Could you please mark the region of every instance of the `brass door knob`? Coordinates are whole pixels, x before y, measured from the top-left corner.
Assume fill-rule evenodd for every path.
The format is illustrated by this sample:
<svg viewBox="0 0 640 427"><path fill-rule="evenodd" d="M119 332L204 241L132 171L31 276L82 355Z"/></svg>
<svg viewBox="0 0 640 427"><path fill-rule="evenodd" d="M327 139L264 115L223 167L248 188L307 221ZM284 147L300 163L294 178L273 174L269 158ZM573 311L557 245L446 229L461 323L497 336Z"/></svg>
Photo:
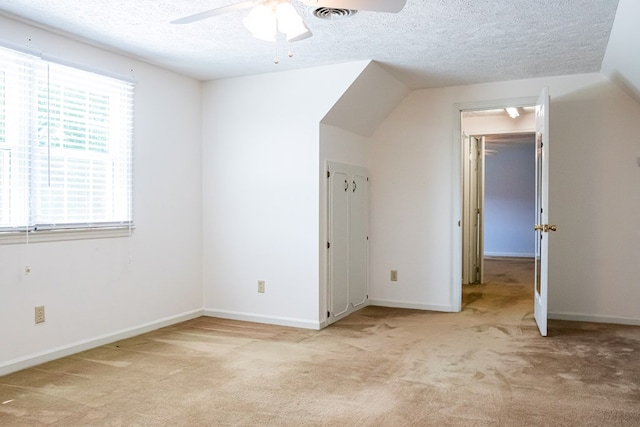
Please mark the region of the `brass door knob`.
<svg viewBox="0 0 640 427"><path fill-rule="evenodd" d="M544 229L545 228L541 225L537 225L537 223L534 227L534 231L543 231Z"/></svg>
<svg viewBox="0 0 640 427"><path fill-rule="evenodd" d="M550 231L554 231L554 233L557 229L557 226L555 225L545 225L545 230L543 230L547 232Z"/></svg>

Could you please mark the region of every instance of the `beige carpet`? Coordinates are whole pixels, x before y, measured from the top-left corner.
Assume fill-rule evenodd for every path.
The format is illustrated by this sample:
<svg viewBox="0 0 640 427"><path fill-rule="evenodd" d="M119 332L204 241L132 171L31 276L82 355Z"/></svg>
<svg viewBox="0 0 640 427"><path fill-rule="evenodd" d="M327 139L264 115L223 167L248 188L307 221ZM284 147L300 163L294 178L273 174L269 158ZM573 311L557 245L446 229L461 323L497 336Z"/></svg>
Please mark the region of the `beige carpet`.
<svg viewBox="0 0 640 427"><path fill-rule="evenodd" d="M368 307L320 332L208 318L204 317L42 365L0 378L0 426L56 425L70 426L460 426L640 426L640 327L550 321L550 337L540 338L532 318L532 284L530 260L489 260L486 267L487 284L465 286L462 313L439 313Z"/></svg>

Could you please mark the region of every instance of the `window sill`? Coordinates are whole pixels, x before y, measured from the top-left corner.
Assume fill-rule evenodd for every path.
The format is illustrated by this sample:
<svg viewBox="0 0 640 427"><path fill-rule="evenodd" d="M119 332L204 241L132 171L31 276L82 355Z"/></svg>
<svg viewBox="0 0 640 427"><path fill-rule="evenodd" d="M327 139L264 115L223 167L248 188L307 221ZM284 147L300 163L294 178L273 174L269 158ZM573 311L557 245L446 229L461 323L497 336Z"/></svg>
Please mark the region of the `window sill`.
<svg viewBox="0 0 640 427"><path fill-rule="evenodd" d="M114 227L74 229L46 230L32 231L27 234L26 232L0 232L0 245L19 244L32 243L65 241L95 239L126 237L130 236L134 228L128 227Z"/></svg>

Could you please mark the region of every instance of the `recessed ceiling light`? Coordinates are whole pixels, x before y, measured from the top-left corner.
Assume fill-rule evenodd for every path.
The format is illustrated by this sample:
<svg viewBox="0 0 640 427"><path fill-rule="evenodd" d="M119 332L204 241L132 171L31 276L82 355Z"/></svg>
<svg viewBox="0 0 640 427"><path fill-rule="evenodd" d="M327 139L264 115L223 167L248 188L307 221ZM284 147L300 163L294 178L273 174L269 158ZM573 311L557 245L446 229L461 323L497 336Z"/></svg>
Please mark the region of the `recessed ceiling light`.
<svg viewBox="0 0 640 427"><path fill-rule="evenodd" d="M505 109L507 113L508 113L510 117L514 119L519 116L518 108L516 107L508 107L506 108Z"/></svg>

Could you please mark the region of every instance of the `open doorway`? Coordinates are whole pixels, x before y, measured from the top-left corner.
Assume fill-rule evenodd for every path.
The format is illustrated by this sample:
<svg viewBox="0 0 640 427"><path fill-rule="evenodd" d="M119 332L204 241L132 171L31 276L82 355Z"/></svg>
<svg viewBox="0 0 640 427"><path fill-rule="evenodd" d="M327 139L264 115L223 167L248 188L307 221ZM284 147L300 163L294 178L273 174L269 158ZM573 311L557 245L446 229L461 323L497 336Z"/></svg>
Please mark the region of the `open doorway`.
<svg viewBox="0 0 640 427"><path fill-rule="evenodd" d="M496 286L519 286L533 297L531 290L533 281L535 248L535 241L532 225L535 221L535 107L520 106L507 109L501 108L461 111L462 148L462 276L463 300L469 286L484 284Z"/></svg>

